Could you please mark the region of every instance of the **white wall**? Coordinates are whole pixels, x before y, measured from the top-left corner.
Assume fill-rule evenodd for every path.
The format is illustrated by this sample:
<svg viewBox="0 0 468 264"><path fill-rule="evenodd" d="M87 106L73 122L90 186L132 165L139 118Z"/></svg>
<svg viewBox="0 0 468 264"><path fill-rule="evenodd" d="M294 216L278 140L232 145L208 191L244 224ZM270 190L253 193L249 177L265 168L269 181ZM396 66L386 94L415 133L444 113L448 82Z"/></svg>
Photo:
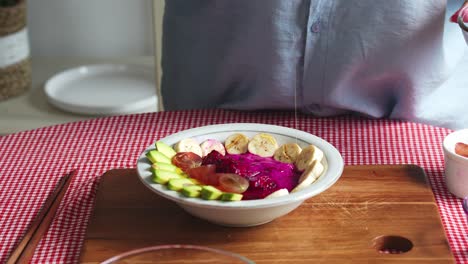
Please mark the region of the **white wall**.
<svg viewBox="0 0 468 264"><path fill-rule="evenodd" d="M115 57L144 56L153 54L153 25L151 0L28 0L28 25L32 56L73 57L73 56L102 58Z"/></svg>

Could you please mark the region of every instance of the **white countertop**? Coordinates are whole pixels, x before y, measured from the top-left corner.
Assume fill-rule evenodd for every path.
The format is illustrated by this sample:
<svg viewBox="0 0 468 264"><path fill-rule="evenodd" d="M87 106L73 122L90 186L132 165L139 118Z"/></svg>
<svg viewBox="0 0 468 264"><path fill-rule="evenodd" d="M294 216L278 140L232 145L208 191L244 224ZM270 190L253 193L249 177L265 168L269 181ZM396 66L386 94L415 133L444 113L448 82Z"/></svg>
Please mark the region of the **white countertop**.
<svg viewBox="0 0 468 264"><path fill-rule="evenodd" d="M67 58L32 58L32 85L28 92L19 96L8 99L0 102L0 135L5 135L22 131L48 126L94 118L98 116L91 116L72 114L58 109L49 104L43 90L43 86L46 81L55 74L64 70L81 65L104 63L125 63L147 65L154 66L154 57L145 57L110 59Z"/></svg>

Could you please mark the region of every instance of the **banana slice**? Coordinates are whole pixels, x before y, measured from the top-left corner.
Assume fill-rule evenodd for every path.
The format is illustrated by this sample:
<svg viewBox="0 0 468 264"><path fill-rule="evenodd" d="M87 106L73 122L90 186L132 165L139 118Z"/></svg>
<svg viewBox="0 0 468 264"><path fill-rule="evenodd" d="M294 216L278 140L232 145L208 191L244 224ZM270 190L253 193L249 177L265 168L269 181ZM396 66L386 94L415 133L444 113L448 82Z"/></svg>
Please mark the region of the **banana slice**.
<svg viewBox="0 0 468 264"><path fill-rule="evenodd" d="M203 142L200 145L202 153L202 157L206 156L207 155L214 150L218 152L224 156L226 154L224 146L221 142L215 139L208 139Z"/></svg>
<svg viewBox="0 0 468 264"><path fill-rule="evenodd" d="M272 198L284 196L289 194L289 193L288 189L284 188L282 189L280 189L270 194L263 199L267 199Z"/></svg>
<svg viewBox="0 0 468 264"><path fill-rule="evenodd" d="M301 190L307 187L317 180L323 172L324 171L324 167L321 162L317 160L313 160L313 161L308 167L302 174L299 180L299 184L290 192L296 192Z"/></svg>
<svg viewBox="0 0 468 264"><path fill-rule="evenodd" d="M227 153L232 154L242 154L247 152L248 148L249 138L243 134L239 133L236 133L226 138L225 143L225 148Z"/></svg>
<svg viewBox="0 0 468 264"><path fill-rule="evenodd" d="M177 152L192 152L202 157L202 150L199 144L195 139L191 138L187 138L180 141L174 146L174 150Z"/></svg>
<svg viewBox="0 0 468 264"><path fill-rule="evenodd" d="M297 159L302 150L300 146L298 144L294 143L286 143L281 146L275 151L274 155L274 159L281 162L288 163L294 163Z"/></svg>
<svg viewBox="0 0 468 264"><path fill-rule="evenodd" d="M316 160L320 163L324 155L322 150L321 150L317 147L313 145L308 145L310 146L305 147L298 156L295 163L296 166L299 171L303 171L309 167L315 159Z"/></svg>
<svg viewBox="0 0 468 264"><path fill-rule="evenodd" d="M278 146L276 139L271 135L266 133L259 133L252 138L248 144L248 151L253 154L255 154L262 157L272 157Z"/></svg>

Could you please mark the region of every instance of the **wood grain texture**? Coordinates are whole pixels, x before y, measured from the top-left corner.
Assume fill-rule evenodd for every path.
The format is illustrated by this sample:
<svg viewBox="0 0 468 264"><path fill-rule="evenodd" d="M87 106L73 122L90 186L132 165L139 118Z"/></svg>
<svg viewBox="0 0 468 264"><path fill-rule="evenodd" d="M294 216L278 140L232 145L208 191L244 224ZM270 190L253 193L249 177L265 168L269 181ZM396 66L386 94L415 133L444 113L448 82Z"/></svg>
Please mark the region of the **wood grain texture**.
<svg viewBox="0 0 468 264"><path fill-rule="evenodd" d="M228 250L241 254L259 263L454 263L439 216L438 210L431 189L427 184L424 172L420 167L410 165L379 166L349 166L345 168L343 175L333 187L320 195L308 200L293 212L270 223L256 227L236 228L218 226L191 216L172 202L164 199L151 192L138 180L135 169L109 171L103 175L96 200L96 206L87 231L81 258L82 263L96 263L119 253L145 246L165 244L196 244ZM375 237L392 235L405 237L413 243L413 249L402 254L389 254L379 253L372 245Z"/></svg>

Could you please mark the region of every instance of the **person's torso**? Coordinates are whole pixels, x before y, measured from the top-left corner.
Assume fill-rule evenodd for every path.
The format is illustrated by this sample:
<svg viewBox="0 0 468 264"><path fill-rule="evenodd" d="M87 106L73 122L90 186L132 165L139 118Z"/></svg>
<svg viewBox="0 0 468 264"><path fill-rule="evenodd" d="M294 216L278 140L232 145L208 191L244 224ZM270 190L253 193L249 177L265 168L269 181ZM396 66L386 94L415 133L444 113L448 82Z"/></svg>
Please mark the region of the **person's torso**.
<svg viewBox="0 0 468 264"><path fill-rule="evenodd" d="M295 107L320 115L336 114L342 111L353 111L376 117L405 115L423 88L426 92L436 88L448 75L455 62L456 56L448 56L445 46L448 36L444 35L445 11L446 1L434 0L362 0L358 1L338 0L296 0L280 0L258 1L247 0L225 1L182 1L170 0L166 4L163 56L163 95L166 108L171 109L218 107L244 109L291 109ZM198 98L182 94L183 89L193 89Z"/></svg>

